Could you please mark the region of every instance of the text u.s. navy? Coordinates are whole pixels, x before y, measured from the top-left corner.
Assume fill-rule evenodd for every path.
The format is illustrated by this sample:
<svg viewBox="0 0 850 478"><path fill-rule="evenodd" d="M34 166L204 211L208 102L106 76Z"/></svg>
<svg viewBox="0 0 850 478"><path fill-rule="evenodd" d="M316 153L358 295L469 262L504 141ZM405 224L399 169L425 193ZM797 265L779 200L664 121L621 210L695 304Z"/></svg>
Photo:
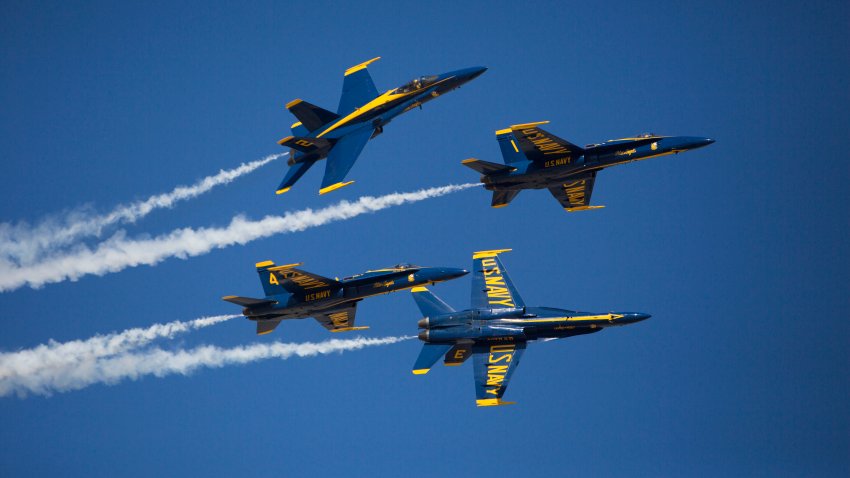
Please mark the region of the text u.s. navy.
<svg viewBox="0 0 850 478"><path fill-rule="evenodd" d="M417 324L421 330L419 337L424 343L413 369L413 374L425 374L442 356L446 366L457 366L473 356L475 386L478 406L492 406L509 404L501 399L529 341L556 339L599 332L605 328L630 324L649 318L648 314L627 312L593 313L545 307L530 307L525 305L497 255L510 249L479 251L473 254L473 277L470 309L456 311L424 287L412 288L413 297L424 316Z"/></svg>
<svg viewBox="0 0 850 478"><path fill-rule="evenodd" d="M266 334L274 330L282 320L313 317L322 325L332 332L359 330L369 327L354 327L357 303L364 298L419 286L449 280L465 275L469 271L454 268L422 267L410 264L400 264L390 268L369 271L340 280L328 278L296 268L302 264L293 264L277 266L271 261L256 263L256 269L265 293L264 299L226 295L223 300L242 306L244 315L249 319L257 322L257 334Z"/></svg>

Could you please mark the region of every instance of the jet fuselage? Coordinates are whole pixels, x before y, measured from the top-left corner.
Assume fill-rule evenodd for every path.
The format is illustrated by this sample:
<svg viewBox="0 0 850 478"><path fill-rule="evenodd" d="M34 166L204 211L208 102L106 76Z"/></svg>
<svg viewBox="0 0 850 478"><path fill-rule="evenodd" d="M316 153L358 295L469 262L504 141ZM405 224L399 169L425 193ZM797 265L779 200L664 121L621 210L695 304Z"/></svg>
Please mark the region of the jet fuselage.
<svg viewBox="0 0 850 478"><path fill-rule="evenodd" d="M584 149L584 154L574 158L568 157L559 157L556 153L551 160L541 161L522 161L509 164L516 170L510 172L482 175L481 179L486 189L491 190L520 189L541 189L568 182L570 178L590 171L599 170L618 165L682 152L709 145L715 141L707 138L683 136L672 137L648 136L647 137L618 139L599 144L589 145Z"/></svg>

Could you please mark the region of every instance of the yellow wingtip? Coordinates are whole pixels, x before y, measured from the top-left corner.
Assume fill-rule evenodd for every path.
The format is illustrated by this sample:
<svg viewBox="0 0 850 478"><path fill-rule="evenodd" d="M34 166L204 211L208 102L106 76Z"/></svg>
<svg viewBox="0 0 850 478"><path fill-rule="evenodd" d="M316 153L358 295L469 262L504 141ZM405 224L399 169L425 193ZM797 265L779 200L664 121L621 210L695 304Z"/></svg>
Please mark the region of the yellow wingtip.
<svg viewBox="0 0 850 478"><path fill-rule="evenodd" d="M293 129L297 127L302 125L302 123L303 122L299 121L295 123L294 122L291 126L291 129Z"/></svg>
<svg viewBox="0 0 850 478"><path fill-rule="evenodd" d="M497 250L492 250L478 251L473 253L473 259L492 257L504 252L509 252L513 249L499 249Z"/></svg>
<svg viewBox="0 0 850 478"><path fill-rule="evenodd" d="M422 292L426 292L429 290L425 287L421 286L417 286L412 288L411 287L411 292L414 293Z"/></svg>
<svg viewBox="0 0 850 478"><path fill-rule="evenodd" d="M475 401L478 407L498 406L505 405L509 405L516 404L516 402L511 402L503 401L497 398L493 398L489 399L479 399Z"/></svg>
<svg viewBox="0 0 850 478"><path fill-rule="evenodd" d="M536 122L512 125L508 128L498 130L497 129L495 133L497 136L510 133L515 130L520 129L527 128L549 123L549 121L542 121L540 122Z"/></svg>
<svg viewBox="0 0 850 478"><path fill-rule="evenodd" d="M471 163L476 162L479 160L475 158L469 158L464 160L463 161L462 159L461 164L467 164Z"/></svg>
<svg viewBox="0 0 850 478"><path fill-rule="evenodd" d="M275 194L279 195L287 192L292 188L290 187L285 187L287 188L283 188L276 191Z"/></svg>
<svg viewBox="0 0 850 478"><path fill-rule="evenodd" d="M269 260L268 261L264 261L256 263L255 266L256 268L265 267L274 266L274 262Z"/></svg>
<svg viewBox="0 0 850 478"><path fill-rule="evenodd" d="M330 329L330 332L334 333L352 331L364 330L369 329L369 326L358 326L354 327L345 327L333 329Z"/></svg>
<svg viewBox="0 0 850 478"><path fill-rule="evenodd" d="M428 373L430 369L414 369L413 371L412 369L412 373L416 375L423 375Z"/></svg>
<svg viewBox="0 0 850 478"><path fill-rule="evenodd" d="M283 146L284 145L290 140L294 138L293 136L288 136L278 141L278 144Z"/></svg>
<svg viewBox="0 0 850 478"><path fill-rule="evenodd" d="M266 330L268 331L258 332L257 331L257 335L266 335L272 332L274 330Z"/></svg>
<svg viewBox="0 0 850 478"><path fill-rule="evenodd" d="M299 98L298 98L296 99L295 99L286 104L286 109L289 109L294 106L302 102L303 100Z"/></svg>
<svg viewBox="0 0 850 478"><path fill-rule="evenodd" d="M359 64L351 67L345 70L344 76L348 76L348 75L360 70L364 69L370 64L382 58L379 56Z"/></svg>
<svg viewBox="0 0 850 478"><path fill-rule="evenodd" d="M355 182L356 181L349 181L347 182L342 182L336 183L326 187L319 190L319 194L322 195L333 191L349 185Z"/></svg>
<svg viewBox="0 0 850 478"><path fill-rule="evenodd" d="M504 204L499 204L491 205L492 208L502 208L508 206L508 203L502 203Z"/></svg>
<svg viewBox="0 0 850 478"><path fill-rule="evenodd" d="M601 209L605 207L606 206L578 206L580 207L568 208L564 208L566 211L571 212L576 212L580 211L589 210Z"/></svg>

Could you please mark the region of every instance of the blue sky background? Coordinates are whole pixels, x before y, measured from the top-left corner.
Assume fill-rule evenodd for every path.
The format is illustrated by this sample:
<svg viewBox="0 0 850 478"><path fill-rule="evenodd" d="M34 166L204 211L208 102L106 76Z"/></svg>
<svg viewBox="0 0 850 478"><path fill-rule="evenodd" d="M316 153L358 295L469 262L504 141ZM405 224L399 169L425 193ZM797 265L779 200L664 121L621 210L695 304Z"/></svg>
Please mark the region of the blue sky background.
<svg viewBox="0 0 850 478"><path fill-rule="evenodd" d="M30 221L87 204L100 212L275 152L293 120L283 105L297 96L335 111L345 68L380 55L369 70L381 92L421 75L484 64L490 71L462 89L400 118L368 145L350 175L356 184L327 196L317 196L322 168L314 169L285 197L272 194L286 169L282 160L202 197L125 228L130 236L157 235L179 227L224 226L238 212L253 218L370 195L478 180L460 161L468 157L501 161L493 131L514 123L550 120L549 130L580 145L643 132L714 137L718 142L705 149L602 171L592 199L602 210L567 215L546 192L523 192L507 209L491 210L489 193L475 189L297 233L113 274L0 294L0 350L8 351L167 321L238 312L221 295L260 295L255 261L304 262L308 271L341 276L403 261L468 268L471 250L512 247L503 260L528 304L601 311L636 310L654 314L650 321L586 337L531 345L506 395L516 406L475 409L471 367L437 368L423 378L409 372L420 346L416 340L339 355L200 370L192 375L142 379L46 397L0 398L0 473L4 476L276 476L285 475L662 476L847 476L850 471L849 293L850 287L847 133L850 126L850 3L838 2L485 2L366 2L136 3L3 2L0 17L0 221ZM169 348L330 339L313 320L286 322L273 335L255 337L253 323L238 319L160 344ZM413 335L420 315L408 292L363 301L357 317L370 336ZM436 292L456 308L468 306L469 277L435 287Z"/></svg>

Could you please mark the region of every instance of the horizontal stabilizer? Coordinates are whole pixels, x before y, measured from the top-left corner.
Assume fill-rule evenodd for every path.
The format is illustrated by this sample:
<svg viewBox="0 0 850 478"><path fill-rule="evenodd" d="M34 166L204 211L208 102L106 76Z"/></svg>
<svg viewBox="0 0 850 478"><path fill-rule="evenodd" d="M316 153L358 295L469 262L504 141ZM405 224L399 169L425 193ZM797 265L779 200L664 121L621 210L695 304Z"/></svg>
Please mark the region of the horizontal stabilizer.
<svg viewBox="0 0 850 478"><path fill-rule="evenodd" d="M491 207L496 208L504 207L508 205L522 190L496 190L498 191L493 191L493 195L491 205Z"/></svg>
<svg viewBox="0 0 850 478"><path fill-rule="evenodd" d="M244 307L252 307L263 306L273 304L278 301L266 299L259 299L246 297L234 296L226 296L221 299Z"/></svg>
<svg viewBox="0 0 850 478"><path fill-rule="evenodd" d="M445 366L458 366L463 364L468 358L472 356L472 344L457 343L445 354L444 363Z"/></svg>
<svg viewBox="0 0 850 478"><path fill-rule="evenodd" d="M426 288L424 287L418 286L411 289L414 299L421 312L424 317L433 317L454 312L454 309L439 298Z"/></svg>
<svg viewBox="0 0 850 478"><path fill-rule="evenodd" d="M296 99L286 105L287 109L301 122L304 127L311 132L339 118L337 114L300 99Z"/></svg>
<svg viewBox="0 0 850 478"><path fill-rule="evenodd" d="M271 320L265 320L257 321L257 335L264 335L272 332L280 323L282 319L275 319Z"/></svg>
<svg viewBox="0 0 850 478"><path fill-rule="evenodd" d="M504 165L476 159L474 158L468 158L460 163L484 175L488 175L511 172L517 169L513 167Z"/></svg>
<svg viewBox="0 0 850 478"><path fill-rule="evenodd" d="M452 348L452 344L437 344L425 343L417 359L413 368L413 373L419 375L426 374L435 363L446 353Z"/></svg>
<svg viewBox="0 0 850 478"><path fill-rule="evenodd" d="M289 136L278 141L281 146L288 147L302 152L306 154L317 153L328 150L333 146L332 142L323 138L315 138L305 137Z"/></svg>

